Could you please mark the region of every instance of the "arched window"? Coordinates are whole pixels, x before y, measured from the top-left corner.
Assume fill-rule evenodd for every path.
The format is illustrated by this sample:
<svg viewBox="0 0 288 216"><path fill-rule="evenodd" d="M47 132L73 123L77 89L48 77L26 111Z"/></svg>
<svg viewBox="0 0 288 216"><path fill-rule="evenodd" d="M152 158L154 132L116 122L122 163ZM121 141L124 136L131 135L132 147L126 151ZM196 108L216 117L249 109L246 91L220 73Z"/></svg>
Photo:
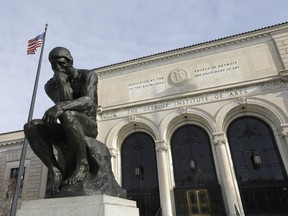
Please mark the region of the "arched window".
<svg viewBox="0 0 288 216"><path fill-rule="evenodd" d="M171 145L173 160L174 174L176 187L183 186L197 182L204 182L217 181L217 179L213 157L211 147L210 140L208 134L201 128L195 125L187 125L177 129L174 133L171 140ZM192 174L197 171L197 176Z"/></svg>
<svg viewBox="0 0 288 216"><path fill-rule="evenodd" d="M287 178L279 152L271 129L265 122L258 118L249 116L245 116L234 120L229 126L227 134L235 171L245 212L246 215L262 215L280 213L276 215L285 215L288 213Z"/></svg>
<svg viewBox="0 0 288 216"><path fill-rule="evenodd" d="M156 159L155 144L153 139L148 134L141 132L137 132L128 136L124 141L121 149L122 169L122 187L126 189L128 198L137 201L137 205L140 211L140 216L148 216L156 214L160 207L160 203L158 181L158 177Z"/></svg>
<svg viewBox="0 0 288 216"><path fill-rule="evenodd" d="M276 143L272 132L270 128L266 123L259 119L254 117L247 117L249 116L236 119L236 120L231 123L228 129L228 137L235 170L237 178L239 182L264 181L282 180L286 179L286 176ZM260 164L257 165L259 166L255 166L255 162L253 158L253 154L259 154Z"/></svg>
<svg viewBox="0 0 288 216"><path fill-rule="evenodd" d="M200 127L195 125L186 125L177 129L173 134L171 140L171 147L172 153L175 184L174 195L177 215L224 215L223 199L222 196L221 189L218 183L214 161L209 137L206 131Z"/></svg>

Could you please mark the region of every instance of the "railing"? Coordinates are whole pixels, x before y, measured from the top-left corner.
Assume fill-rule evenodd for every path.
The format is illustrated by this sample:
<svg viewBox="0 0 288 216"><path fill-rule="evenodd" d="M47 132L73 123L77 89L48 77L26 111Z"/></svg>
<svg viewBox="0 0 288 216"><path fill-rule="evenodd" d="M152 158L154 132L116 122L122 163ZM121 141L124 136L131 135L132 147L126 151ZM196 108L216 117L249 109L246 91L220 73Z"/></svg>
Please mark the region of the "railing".
<svg viewBox="0 0 288 216"><path fill-rule="evenodd" d="M161 216L162 215L161 212L161 206L156 213L155 216Z"/></svg>
<svg viewBox="0 0 288 216"><path fill-rule="evenodd" d="M160 216L162 215L158 213L160 208L160 200L159 193L157 192L152 193L146 192L147 193L135 192L128 192L127 196L128 194L129 199L134 200L137 202L137 206L139 209L140 216Z"/></svg>

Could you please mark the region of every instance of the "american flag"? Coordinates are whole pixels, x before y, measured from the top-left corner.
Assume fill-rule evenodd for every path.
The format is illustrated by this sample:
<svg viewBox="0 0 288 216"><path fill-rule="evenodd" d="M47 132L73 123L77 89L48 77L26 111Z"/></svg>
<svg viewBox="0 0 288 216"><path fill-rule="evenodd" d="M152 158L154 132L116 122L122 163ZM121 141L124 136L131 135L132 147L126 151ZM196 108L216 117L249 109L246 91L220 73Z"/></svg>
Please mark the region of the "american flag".
<svg viewBox="0 0 288 216"><path fill-rule="evenodd" d="M36 51L38 47L41 47L43 42L44 37L44 33L41 34L34 38L29 40L28 43L27 52L28 56L30 54L35 54Z"/></svg>

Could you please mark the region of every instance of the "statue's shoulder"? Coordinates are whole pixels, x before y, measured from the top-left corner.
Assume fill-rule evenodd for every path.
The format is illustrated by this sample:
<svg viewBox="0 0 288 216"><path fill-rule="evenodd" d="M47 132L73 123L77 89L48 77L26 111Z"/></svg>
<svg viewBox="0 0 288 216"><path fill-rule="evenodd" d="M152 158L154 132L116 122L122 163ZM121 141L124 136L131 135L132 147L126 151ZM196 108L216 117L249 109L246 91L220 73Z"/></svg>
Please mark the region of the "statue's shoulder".
<svg viewBox="0 0 288 216"><path fill-rule="evenodd" d="M98 82L98 77L97 73L93 70L83 69L78 69L78 72L82 74L82 78L83 77L87 80L92 78L94 80L97 82Z"/></svg>
<svg viewBox="0 0 288 216"><path fill-rule="evenodd" d="M48 91L56 88L56 84L53 78L52 78L48 80L44 86L46 92L48 89Z"/></svg>

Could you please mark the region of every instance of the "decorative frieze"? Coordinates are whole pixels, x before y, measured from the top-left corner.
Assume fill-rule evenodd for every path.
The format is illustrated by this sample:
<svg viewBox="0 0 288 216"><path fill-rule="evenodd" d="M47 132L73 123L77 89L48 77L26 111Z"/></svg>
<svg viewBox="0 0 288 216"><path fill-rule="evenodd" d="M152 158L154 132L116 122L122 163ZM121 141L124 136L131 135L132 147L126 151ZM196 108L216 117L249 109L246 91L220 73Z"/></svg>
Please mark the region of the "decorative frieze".
<svg viewBox="0 0 288 216"><path fill-rule="evenodd" d="M238 99L239 104L246 104L248 96L255 96L260 95L264 93L268 93L281 90L288 90L288 82L280 80L273 80L275 81L266 82L261 84L255 85L244 86L237 88L229 89L202 94L193 94L189 96L174 98L169 100L161 101L153 103L147 103L143 105L133 106L129 106L117 109L103 111L100 120L112 119L125 117L126 116L130 116L129 119L130 123L135 117L132 116L146 113L164 111L164 110L179 109L179 112L183 113L188 106L198 105L208 103L221 101L229 99Z"/></svg>
<svg viewBox="0 0 288 216"><path fill-rule="evenodd" d="M264 92L269 92L277 90L282 90L283 88L283 90L288 88L288 83L285 79L287 78L281 78L281 80L277 80L268 82L266 82L260 86L261 91ZM286 76L287 75L283 76L286 77Z"/></svg>

